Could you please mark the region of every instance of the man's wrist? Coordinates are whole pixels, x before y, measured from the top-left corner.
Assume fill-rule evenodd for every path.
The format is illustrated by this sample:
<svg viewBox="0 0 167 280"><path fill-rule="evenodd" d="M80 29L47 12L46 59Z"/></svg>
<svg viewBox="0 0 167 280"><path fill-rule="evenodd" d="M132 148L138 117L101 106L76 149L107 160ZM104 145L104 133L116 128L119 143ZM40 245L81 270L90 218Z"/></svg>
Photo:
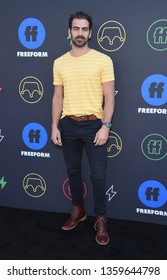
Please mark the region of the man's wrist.
<svg viewBox="0 0 167 280"><path fill-rule="evenodd" d="M102 129L103 128L109 132L110 130L110 128L105 125L102 125Z"/></svg>
<svg viewBox="0 0 167 280"><path fill-rule="evenodd" d="M51 128L52 126L52 129L55 129L56 128L57 130L58 126L57 124L52 124Z"/></svg>
<svg viewBox="0 0 167 280"><path fill-rule="evenodd" d="M112 125L111 122L108 122L102 121L102 125L110 129Z"/></svg>

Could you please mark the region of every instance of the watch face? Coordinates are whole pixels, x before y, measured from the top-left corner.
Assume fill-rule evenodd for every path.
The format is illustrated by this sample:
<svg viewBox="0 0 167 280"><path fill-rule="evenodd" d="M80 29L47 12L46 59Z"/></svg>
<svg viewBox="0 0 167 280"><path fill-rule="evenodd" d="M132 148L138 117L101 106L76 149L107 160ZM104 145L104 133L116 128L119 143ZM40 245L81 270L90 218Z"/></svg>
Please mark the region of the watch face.
<svg viewBox="0 0 167 280"><path fill-rule="evenodd" d="M109 128L111 128L111 123L109 122L103 122L101 123Z"/></svg>
<svg viewBox="0 0 167 280"><path fill-rule="evenodd" d="M112 124L108 123L105 125L110 128L112 126L110 125Z"/></svg>

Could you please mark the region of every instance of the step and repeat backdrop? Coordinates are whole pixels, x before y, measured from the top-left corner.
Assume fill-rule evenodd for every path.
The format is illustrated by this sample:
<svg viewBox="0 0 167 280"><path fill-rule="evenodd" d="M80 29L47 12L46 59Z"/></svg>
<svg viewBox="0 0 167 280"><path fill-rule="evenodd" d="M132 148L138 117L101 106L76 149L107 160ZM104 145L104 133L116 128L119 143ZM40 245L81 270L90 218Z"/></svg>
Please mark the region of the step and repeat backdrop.
<svg viewBox="0 0 167 280"><path fill-rule="evenodd" d="M93 36L90 42L90 47L106 54L112 58L114 65L116 80L115 92L116 106L107 148L108 157L106 199L107 203L107 216L111 218L146 222L148 223L167 224L167 60L167 0L142 0L138 1L130 0L102 0L91 1L41 0L16 1L2 0L1 5L0 30L0 151L1 158L0 175L0 206L58 212L71 213L71 192L61 148L54 146L51 140L51 105L53 93L53 60L70 50L70 43L68 39L68 21L70 14L76 11L85 11L93 17ZM89 176L89 169L86 154L84 150L83 159L83 184L86 209L89 215L93 215L93 205L92 186Z"/></svg>

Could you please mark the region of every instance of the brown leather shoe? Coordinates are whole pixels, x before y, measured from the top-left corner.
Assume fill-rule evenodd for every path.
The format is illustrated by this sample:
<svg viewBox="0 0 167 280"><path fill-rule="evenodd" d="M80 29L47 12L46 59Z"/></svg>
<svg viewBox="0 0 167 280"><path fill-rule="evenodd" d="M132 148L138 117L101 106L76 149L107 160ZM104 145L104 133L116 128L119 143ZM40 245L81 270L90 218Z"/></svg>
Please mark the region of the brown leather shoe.
<svg viewBox="0 0 167 280"><path fill-rule="evenodd" d="M80 205L74 206L74 207L73 211L71 215L63 225L62 228L64 230L71 230L75 228L80 221L84 221L87 217L84 207L84 205L82 204Z"/></svg>
<svg viewBox="0 0 167 280"><path fill-rule="evenodd" d="M96 221L94 225L95 231L96 231L96 235L95 238L97 243L101 245L107 245L109 241L109 235L107 229L107 224L106 226L107 219L103 217L105 216L99 215L96 216Z"/></svg>

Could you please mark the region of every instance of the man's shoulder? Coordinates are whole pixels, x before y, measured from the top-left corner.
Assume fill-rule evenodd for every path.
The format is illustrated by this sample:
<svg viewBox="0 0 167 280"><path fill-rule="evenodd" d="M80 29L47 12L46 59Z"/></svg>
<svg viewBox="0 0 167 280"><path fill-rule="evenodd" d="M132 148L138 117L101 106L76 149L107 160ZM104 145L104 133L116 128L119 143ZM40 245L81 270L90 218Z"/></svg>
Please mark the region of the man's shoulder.
<svg viewBox="0 0 167 280"><path fill-rule="evenodd" d="M96 57L98 57L102 59L111 59L109 56L101 52L94 49L92 49L92 54Z"/></svg>
<svg viewBox="0 0 167 280"><path fill-rule="evenodd" d="M54 60L54 63L58 63L63 61L67 59L68 59L69 55L69 52L66 52L66 53L60 56Z"/></svg>

